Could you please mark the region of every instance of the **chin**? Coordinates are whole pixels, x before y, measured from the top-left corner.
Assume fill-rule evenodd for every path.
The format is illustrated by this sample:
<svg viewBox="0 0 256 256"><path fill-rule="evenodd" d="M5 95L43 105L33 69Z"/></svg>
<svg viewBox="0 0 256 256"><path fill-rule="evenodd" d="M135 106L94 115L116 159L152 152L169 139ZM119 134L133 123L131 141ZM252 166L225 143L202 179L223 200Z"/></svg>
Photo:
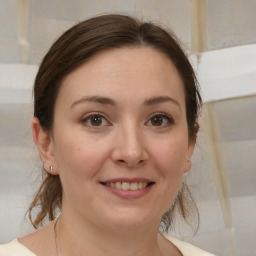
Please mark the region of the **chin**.
<svg viewBox="0 0 256 256"><path fill-rule="evenodd" d="M153 225L158 227L160 225L161 217L162 216L156 217L154 218L152 214L150 214L150 211L141 213L140 211L136 211L136 210L131 211L127 210L128 211L120 211L119 214L114 214L109 216L105 216L105 224L108 223L111 229L116 229L119 231L133 231L133 230L137 231L140 229L145 229L146 227L153 226Z"/></svg>

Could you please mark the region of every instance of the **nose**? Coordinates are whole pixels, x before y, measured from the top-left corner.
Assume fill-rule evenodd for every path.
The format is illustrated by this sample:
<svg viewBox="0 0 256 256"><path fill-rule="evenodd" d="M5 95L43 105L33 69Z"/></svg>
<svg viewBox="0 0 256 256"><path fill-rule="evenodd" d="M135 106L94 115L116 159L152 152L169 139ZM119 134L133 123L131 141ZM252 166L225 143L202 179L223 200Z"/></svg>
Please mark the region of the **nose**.
<svg viewBox="0 0 256 256"><path fill-rule="evenodd" d="M148 153L147 153L145 144L143 139L142 132L136 125L131 125L122 128L118 128L116 136L114 139L114 147L112 153L112 158L116 163L124 165L130 168L136 167L145 163L148 159Z"/></svg>

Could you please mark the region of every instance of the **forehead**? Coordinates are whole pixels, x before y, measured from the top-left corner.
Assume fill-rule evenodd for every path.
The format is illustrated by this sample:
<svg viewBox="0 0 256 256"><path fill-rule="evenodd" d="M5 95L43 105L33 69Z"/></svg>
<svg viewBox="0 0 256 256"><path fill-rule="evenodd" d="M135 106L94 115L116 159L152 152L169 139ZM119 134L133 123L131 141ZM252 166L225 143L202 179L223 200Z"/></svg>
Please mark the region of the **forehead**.
<svg viewBox="0 0 256 256"><path fill-rule="evenodd" d="M180 100L184 100L184 91L182 81L176 68L170 59L164 54L156 50L149 47L138 47L136 48L122 48L107 50L96 55L88 61L70 73L63 81L57 101L62 100L66 102L75 100L79 97L90 95L96 95L116 97L121 100L128 98L149 98L159 94L171 96Z"/></svg>

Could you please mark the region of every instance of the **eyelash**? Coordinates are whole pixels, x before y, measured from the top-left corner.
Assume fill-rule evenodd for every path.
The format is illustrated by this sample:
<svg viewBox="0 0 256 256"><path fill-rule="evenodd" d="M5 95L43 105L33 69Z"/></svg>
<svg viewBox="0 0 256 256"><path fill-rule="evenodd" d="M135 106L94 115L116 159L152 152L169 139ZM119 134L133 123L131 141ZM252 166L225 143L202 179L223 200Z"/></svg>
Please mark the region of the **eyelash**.
<svg viewBox="0 0 256 256"><path fill-rule="evenodd" d="M91 125L86 124L87 121L91 121L89 120L94 117L98 117L102 119L100 120L104 120L108 123L102 126L108 126L112 125L110 123L105 116L105 115L99 112L94 112L96 113L90 113L84 116L81 121L82 123L90 128L97 129L101 127L102 127L101 122L99 126L90 124ZM173 124L175 123L173 118L165 113L161 112L156 112L158 113L153 113L146 122L145 124L148 124L151 120L152 122L152 118L157 117L161 117L161 118L166 120L167 122L167 124L163 126L164 125L152 125L152 124L149 126L160 127L166 127L171 124Z"/></svg>
<svg viewBox="0 0 256 256"><path fill-rule="evenodd" d="M89 126L88 124L86 125L86 122L89 121L90 121L90 119L94 117L98 117L102 119L103 121L103 119L106 120L107 123L108 124L103 126L107 126L111 125L107 120L107 119L103 114L99 112L94 112L96 113L90 113L86 115L82 118L81 122L84 124L90 128L96 129L102 127L101 123L99 126L95 126L91 124Z"/></svg>
<svg viewBox="0 0 256 256"><path fill-rule="evenodd" d="M156 127L166 127L171 124L174 124L175 123L173 118L167 114L162 112L156 112L158 113L154 113L151 115L146 123L147 123L153 120L152 119L152 118L157 117L161 117L163 119L167 120L167 125L161 126L163 125L159 126L153 126Z"/></svg>

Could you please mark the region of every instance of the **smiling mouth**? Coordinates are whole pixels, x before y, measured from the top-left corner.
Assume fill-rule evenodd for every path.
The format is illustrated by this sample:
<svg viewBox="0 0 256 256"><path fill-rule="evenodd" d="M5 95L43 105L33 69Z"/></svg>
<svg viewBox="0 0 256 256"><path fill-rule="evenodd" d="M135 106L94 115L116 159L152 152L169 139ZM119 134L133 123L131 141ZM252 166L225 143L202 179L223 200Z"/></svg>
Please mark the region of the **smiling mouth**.
<svg viewBox="0 0 256 256"><path fill-rule="evenodd" d="M153 182L123 182L117 181L119 182L108 182L106 183L102 182L103 185L116 189L120 190L129 191L136 191L144 189L147 187L151 186L155 183Z"/></svg>

